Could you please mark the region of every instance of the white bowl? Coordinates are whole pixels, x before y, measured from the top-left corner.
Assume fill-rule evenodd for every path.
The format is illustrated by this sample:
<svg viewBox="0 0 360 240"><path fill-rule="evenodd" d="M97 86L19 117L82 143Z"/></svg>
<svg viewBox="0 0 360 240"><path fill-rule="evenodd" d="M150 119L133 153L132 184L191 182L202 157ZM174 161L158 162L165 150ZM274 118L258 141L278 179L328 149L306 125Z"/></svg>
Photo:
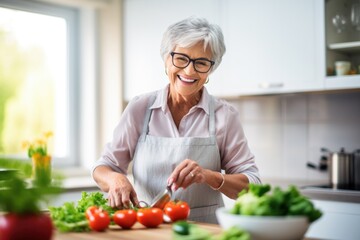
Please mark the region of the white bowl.
<svg viewBox="0 0 360 240"><path fill-rule="evenodd" d="M253 216L237 215L229 213L230 209L220 208L216 210L216 216L218 221L220 225L223 229L227 229L233 226L236 226L245 230L250 234L252 240L274 240L272 239L281 240L295 240L303 239L305 234L309 227L309 222L306 216Z"/></svg>

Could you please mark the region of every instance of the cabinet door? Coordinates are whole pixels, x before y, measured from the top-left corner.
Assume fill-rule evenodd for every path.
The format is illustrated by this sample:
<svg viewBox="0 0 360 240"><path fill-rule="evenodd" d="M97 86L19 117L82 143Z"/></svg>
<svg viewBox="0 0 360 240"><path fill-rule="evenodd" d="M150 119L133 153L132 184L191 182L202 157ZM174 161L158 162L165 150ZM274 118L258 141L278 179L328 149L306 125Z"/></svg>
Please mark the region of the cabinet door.
<svg viewBox="0 0 360 240"><path fill-rule="evenodd" d="M194 16L205 17L210 23L219 23L220 10L220 0L199 0L195 1L191 0L174 1L164 0L123 0L123 28L124 50L124 90L125 100L129 100L133 97L140 94L162 88L169 82L165 72L164 64L160 56L160 46L163 34L168 26L187 17Z"/></svg>
<svg viewBox="0 0 360 240"><path fill-rule="evenodd" d="M360 218L360 203L338 202L334 201L312 200L316 208L319 208L323 213L322 217L313 223L311 225L309 229L306 233L305 237L313 239L344 239L351 240L360 239L360 230L359 226ZM358 193L354 193L354 195Z"/></svg>
<svg viewBox="0 0 360 240"><path fill-rule="evenodd" d="M323 88L322 61L323 32L319 23L324 22L319 15L323 6L322 1L310 0L227 0L223 2L221 18L227 49L222 64L212 77L208 87L213 94L223 96L248 94L277 93L316 90Z"/></svg>

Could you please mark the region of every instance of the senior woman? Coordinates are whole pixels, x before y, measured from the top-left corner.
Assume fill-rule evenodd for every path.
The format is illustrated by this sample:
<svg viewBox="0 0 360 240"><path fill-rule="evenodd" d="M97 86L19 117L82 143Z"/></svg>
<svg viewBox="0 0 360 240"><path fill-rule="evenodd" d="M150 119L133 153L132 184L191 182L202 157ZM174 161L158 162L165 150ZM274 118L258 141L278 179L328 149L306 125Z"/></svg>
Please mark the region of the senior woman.
<svg viewBox="0 0 360 240"><path fill-rule="evenodd" d="M114 131L112 142L107 144L100 159L95 163L92 174L94 179L102 190L108 193L109 204L114 207L128 207L131 203L135 205L141 200L151 203L155 196L165 190L166 186L171 186L174 198L185 201L191 206L190 220L216 223L215 210L223 205L221 193L233 199L237 197L238 193L250 183L260 183L259 173L253 155L249 149L239 118L239 114L237 110L225 101L217 99L209 94L204 86L209 80L209 76L219 65L225 52L225 46L222 32L219 27L202 18L191 17L171 25L164 34L161 46L161 55L165 64L165 72L170 83L163 89L138 96L131 100L123 113L119 122ZM126 176L129 163L133 160L133 167L134 187ZM221 173L222 168L226 174Z"/></svg>

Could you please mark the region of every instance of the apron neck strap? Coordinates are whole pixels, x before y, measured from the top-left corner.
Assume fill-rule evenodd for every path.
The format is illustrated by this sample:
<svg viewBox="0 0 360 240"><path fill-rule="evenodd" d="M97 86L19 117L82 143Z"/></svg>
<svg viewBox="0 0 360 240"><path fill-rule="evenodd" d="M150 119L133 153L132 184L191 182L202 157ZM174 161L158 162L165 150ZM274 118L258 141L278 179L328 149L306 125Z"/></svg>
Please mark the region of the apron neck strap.
<svg viewBox="0 0 360 240"><path fill-rule="evenodd" d="M209 108L209 130L210 136L215 136L215 118L214 101L214 97L210 95Z"/></svg>
<svg viewBox="0 0 360 240"><path fill-rule="evenodd" d="M156 98L156 95L151 95L149 99L148 105L146 109L146 114L145 116L143 125L142 136L146 136L146 135L148 131L148 124L151 116L152 110L150 108L151 106L154 102Z"/></svg>

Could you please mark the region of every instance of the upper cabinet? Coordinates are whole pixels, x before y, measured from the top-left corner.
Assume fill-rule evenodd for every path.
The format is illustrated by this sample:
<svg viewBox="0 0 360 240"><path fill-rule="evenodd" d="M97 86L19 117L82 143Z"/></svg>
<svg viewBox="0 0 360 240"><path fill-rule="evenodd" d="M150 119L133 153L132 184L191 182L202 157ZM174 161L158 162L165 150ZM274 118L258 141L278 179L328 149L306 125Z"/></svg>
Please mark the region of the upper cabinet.
<svg viewBox="0 0 360 240"><path fill-rule="evenodd" d="M227 49L222 64L214 75L215 80L210 79L209 88L213 94L223 96L234 96L246 94L264 94L319 90L323 88L324 73L320 68L324 61L323 38L323 16L321 12L324 2L316 0L251 0L228 0L222 2L222 22Z"/></svg>
<svg viewBox="0 0 360 240"><path fill-rule="evenodd" d="M360 45L359 30L352 26L350 9L354 3L348 0L204 0L186 0L180 1L158 0L124 0L123 16L124 60L124 78L125 100L129 100L136 95L164 87L168 82L163 61L160 57L160 45L163 33L170 24L193 15L207 18L210 22L218 24L223 29L227 51L220 66L210 77L210 81L206 86L211 94L226 97L247 95L318 91L330 89L360 88L360 80L359 75L332 76L335 71L335 61L350 61L352 70L348 73L358 73ZM338 31L333 23L336 15L347 15L347 25Z"/></svg>
<svg viewBox="0 0 360 240"><path fill-rule="evenodd" d="M325 89L339 89L360 88L360 0L327 0L325 3L325 18L326 40L326 67L325 71L326 75L325 84Z"/></svg>

